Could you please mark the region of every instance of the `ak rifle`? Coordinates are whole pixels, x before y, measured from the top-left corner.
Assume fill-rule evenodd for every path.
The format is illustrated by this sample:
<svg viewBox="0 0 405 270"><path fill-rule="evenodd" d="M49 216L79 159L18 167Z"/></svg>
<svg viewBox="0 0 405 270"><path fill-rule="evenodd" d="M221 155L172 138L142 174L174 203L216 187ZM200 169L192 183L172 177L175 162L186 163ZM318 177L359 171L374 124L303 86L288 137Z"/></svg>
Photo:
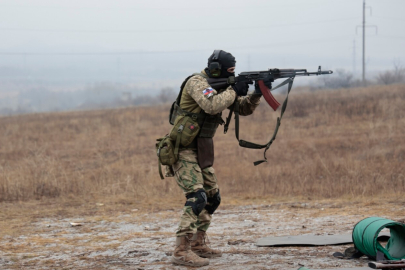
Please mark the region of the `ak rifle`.
<svg viewBox="0 0 405 270"><path fill-rule="evenodd" d="M241 72L237 77L221 78L208 78L208 82L211 86L213 88L217 90L226 88L231 85L237 82L244 82L248 84L256 84L258 85L263 96L267 103L275 110L281 105L274 97L270 92L288 83L291 83L291 87L293 81L296 76L315 76L332 74L334 72L330 70L326 71L322 71L320 65L317 72L309 72L305 69L280 69L276 68L265 71L257 71ZM276 87L272 89L272 84L275 80L284 78L288 79Z"/></svg>
<svg viewBox="0 0 405 270"><path fill-rule="evenodd" d="M222 89L226 89L228 86L239 82L249 84L254 84L258 86L266 102L276 111L280 104L274 97L271 92L272 91L284 85L288 84L288 88L287 95L283 103L281 110L280 117L278 117L275 129L273 135L268 143L264 144L259 144L239 139L239 103L235 101L231 108L224 128L224 133L227 133L228 127L232 117L233 111L235 114L235 135L241 147L253 149L261 149L265 148L264 153L264 159L254 162L255 166L267 161L266 153L275 139L280 126L282 117L286 109L288 101L288 96L291 90L294 79L297 76L315 76L333 74L332 70L322 71L320 65L317 72L309 72L305 69L269 69L266 71L258 71L242 72L235 77L232 76L228 78L209 78L207 79L210 86L218 91ZM288 78L273 89L272 84L275 80L284 78Z"/></svg>

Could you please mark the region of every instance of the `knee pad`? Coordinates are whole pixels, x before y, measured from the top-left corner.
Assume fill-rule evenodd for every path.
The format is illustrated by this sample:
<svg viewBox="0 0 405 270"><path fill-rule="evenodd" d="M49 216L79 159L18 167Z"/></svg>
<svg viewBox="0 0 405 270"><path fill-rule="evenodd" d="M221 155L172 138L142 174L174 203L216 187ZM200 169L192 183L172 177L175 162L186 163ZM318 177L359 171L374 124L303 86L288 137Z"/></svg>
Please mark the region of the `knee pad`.
<svg viewBox="0 0 405 270"><path fill-rule="evenodd" d="M195 192L191 193L186 196L188 200L186 202L185 206L191 206L194 213L198 216L202 211L206 205L207 203L207 196L204 190L205 189L200 189Z"/></svg>
<svg viewBox="0 0 405 270"><path fill-rule="evenodd" d="M221 200L220 194L218 189L218 192L212 196L213 197L208 198L208 201L209 205L206 205L205 208L208 212L209 214L213 214L216 210L220 204Z"/></svg>

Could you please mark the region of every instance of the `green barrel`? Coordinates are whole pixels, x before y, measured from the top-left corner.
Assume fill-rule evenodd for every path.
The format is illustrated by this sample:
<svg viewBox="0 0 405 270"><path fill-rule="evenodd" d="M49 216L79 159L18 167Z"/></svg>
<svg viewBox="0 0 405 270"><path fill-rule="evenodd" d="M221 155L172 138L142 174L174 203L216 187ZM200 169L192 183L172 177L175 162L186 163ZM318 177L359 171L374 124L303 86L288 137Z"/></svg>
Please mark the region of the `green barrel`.
<svg viewBox="0 0 405 270"><path fill-rule="evenodd" d="M360 221L360 222L356 224L353 230L352 236L354 244L357 250L366 255L375 258L377 254L377 250L383 253L388 260L398 260L405 259L405 224L393 221L388 219L377 217L370 217ZM379 234L384 228L388 228L390 231L390 239L384 248L377 240Z"/></svg>

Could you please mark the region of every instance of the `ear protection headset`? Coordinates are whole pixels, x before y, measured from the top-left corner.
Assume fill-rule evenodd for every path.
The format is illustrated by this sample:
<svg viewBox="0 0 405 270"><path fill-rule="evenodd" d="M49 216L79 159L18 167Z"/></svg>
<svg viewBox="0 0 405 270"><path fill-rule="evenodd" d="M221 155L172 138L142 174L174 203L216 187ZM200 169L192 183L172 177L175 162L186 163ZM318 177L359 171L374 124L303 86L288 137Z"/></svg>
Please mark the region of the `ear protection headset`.
<svg viewBox="0 0 405 270"><path fill-rule="evenodd" d="M221 65L218 61L221 50L214 50L212 60L213 61L209 64L208 69L212 77L220 77L221 75Z"/></svg>

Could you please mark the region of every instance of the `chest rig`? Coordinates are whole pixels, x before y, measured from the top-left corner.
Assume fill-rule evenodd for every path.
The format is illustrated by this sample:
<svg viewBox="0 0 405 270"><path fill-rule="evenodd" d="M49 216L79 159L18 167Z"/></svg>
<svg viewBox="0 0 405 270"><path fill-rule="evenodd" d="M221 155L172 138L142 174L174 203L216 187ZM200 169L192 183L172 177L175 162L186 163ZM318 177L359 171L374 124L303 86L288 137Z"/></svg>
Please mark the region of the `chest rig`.
<svg viewBox="0 0 405 270"><path fill-rule="evenodd" d="M202 110L198 113L193 113L185 110L180 107L180 103L184 88L188 80L193 76L198 75L207 78L209 77L201 73L195 73L185 79L181 86L179 94L176 100L173 104L170 111L169 121L175 128L178 124L179 120L189 117L194 121L199 128L199 131L197 135L190 144L181 146L178 142L174 151L177 156L179 149L189 149L196 150L198 163L201 169L203 169L212 166L214 162L214 153L213 138L219 125L221 125L225 123L221 117L222 113L219 113L215 115L211 115ZM184 130L182 126L177 133L177 141L179 141L179 136L182 136L183 130Z"/></svg>

